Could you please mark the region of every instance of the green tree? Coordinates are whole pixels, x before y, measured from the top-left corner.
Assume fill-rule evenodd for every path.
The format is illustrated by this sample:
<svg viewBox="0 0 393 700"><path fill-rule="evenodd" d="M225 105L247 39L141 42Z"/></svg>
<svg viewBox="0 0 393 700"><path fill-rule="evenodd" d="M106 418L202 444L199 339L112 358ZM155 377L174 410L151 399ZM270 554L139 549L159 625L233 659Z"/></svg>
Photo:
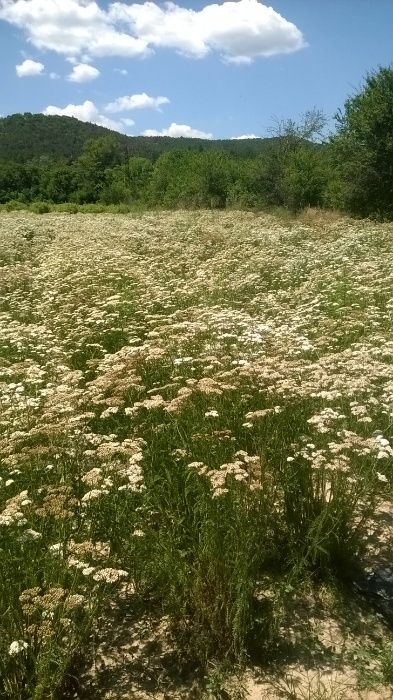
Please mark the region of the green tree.
<svg viewBox="0 0 393 700"><path fill-rule="evenodd" d="M353 214L363 216L374 216L393 220L393 67L382 67L368 74L361 90L346 100L343 110L336 115L337 131L331 141L333 161L335 165L335 176L331 188L333 202L346 208Z"/></svg>
<svg viewBox="0 0 393 700"><path fill-rule="evenodd" d="M307 206L315 206L322 202L326 179L324 169L325 161L323 151L324 129L326 125L326 117L321 110L314 108L305 112L298 121L291 119L277 120L270 130L275 140L274 146L268 151L265 163L264 196L267 204L276 204L287 207L293 211L298 211Z"/></svg>
<svg viewBox="0 0 393 700"><path fill-rule="evenodd" d="M145 198L145 193L151 178L153 170L153 165L148 159L139 157L134 157L129 159L123 167L124 171L125 181L130 197L132 201L137 201Z"/></svg>
<svg viewBox="0 0 393 700"><path fill-rule="evenodd" d="M288 154L282 178L281 188L284 205L294 212L299 211L307 207L313 207L322 205L324 200L324 193L327 185L328 173L327 171L328 163L325 151L308 145L301 145L292 152Z"/></svg>
<svg viewBox="0 0 393 700"><path fill-rule="evenodd" d="M100 197L102 191L107 184L108 180L108 171L121 163L122 157L122 153L121 148L117 139L109 136L88 141L85 145L82 154L77 160L78 187L75 198L80 202L96 202Z"/></svg>
<svg viewBox="0 0 393 700"><path fill-rule="evenodd" d="M249 206L263 207L281 206L297 211L307 206L314 206L322 203L326 180L327 161L323 144L323 133L326 122L326 118L322 112L314 108L304 113L297 122L292 119L276 120L270 131L272 137L264 152L248 161L246 168L239 168L239 180L232 192L239 200Z"/></svg>
<svg viewBox="0 0 393 700"><path fill-rule="evenodd" d="M12 200L19 200L23 202L29 202L40 196L40 169L33 164L26 164L26 165L10 163L0 163L0 204Z"/></svg>
<svg viewBox="0 0 393 700"><path fill-rule="evenodd" d="M72 193L75 187L75 173L72 166L62 165L56 165L42 174L42 197L55 203L63 203L69 201Z"/></svg>
<svg viewBox="0 0 393 700"><path fill-rule="evenodd" d="M153 169L153 165L148 159L137 157L132 157L126 161L123 165L117 165L113 168L107 171L107 175L106 182L101 191L100 200L106 204L113 204L138 202L143 203L146 198L146 191L150 181Z"/></svg>
<svg viewBox="0 0 393 700"><path fill-rule="evenodd" d="M199 189L197 182L196 171L192 164L194 158L198 158L198 155L180 151L174 151L163 153L156 161L150 182L147 195L149 203L166 207L172 207L185 206L190 197Z"/></svg>
<svg viewBox="0 0 393 700"><path fill-rule="evenodd" d="M228 194L231 186L234 182L236 177L236 168L235 159L222 151L211 151L199 154L195 159L197 162L197 169L200 179L200 185L201 205L210 208L223 208L226 206Z"/></svg>
<svg viewBox="0 0 393 700"><path fill-rule="evenodd" d="M236 158L222 151L213 150L204 152L190 151L175 151L162 154L155 164L147 193L150 204L160 204L166 207L174 207L221 208L226 206L231 184L235 181L238 167Z"/></svg>

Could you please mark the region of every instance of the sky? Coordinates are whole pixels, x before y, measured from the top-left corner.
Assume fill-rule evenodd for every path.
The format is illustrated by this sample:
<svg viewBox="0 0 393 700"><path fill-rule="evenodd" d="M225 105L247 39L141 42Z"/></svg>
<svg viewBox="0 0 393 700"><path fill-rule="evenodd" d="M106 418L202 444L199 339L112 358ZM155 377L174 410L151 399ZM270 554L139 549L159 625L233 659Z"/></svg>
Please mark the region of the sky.
<svg viewBox="0 0 393 700"><path fill-rule="evenodd" d="M267 136L276 119L299 118L304 111L317 107L327 115L330 130L334 128L334 115L348 97L360 88L367 71L393 63L393 0L241 0L210 3L206 0L182 0L178 2L134 2L127 0L0 0L0 116L21 112L63 114L102 125L132 135L161 135L213 138L234 138Z"/></svg>

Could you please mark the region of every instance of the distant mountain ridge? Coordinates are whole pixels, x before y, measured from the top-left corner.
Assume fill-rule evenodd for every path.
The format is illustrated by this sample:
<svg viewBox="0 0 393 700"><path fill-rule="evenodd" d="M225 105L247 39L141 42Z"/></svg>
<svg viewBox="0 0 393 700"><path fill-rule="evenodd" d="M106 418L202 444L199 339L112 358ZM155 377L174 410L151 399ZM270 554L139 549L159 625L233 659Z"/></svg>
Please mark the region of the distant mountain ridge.
<svg viewBox="0 0 393 700"><path fill-rule="evenodd" d="M48 116L41 114L24 113L11 115L0 119L0 161L11 161L15 163L22 163L46 157L56 161L73 161L82 153L84 144L89 140L109 135L117 139L127 156L136 156L156 159L164 152L174 150L190 150L203 151L215 149L222 150L240 156L252 156L265 151L275 140L271 138L214 140L160 136L127 136L95 124L80 121L76 118L65 116Z"/></svg>

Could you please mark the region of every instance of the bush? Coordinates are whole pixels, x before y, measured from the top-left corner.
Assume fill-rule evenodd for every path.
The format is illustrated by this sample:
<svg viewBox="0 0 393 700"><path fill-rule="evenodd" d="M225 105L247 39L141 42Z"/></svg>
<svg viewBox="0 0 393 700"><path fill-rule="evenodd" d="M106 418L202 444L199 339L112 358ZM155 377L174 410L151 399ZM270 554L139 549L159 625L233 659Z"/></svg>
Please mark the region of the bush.
<svg viewBox="0 0 393 700"><path fill-rule="evenodd" d="M24 210L28 208L28 205L18 200L9 200L11 201L5 203L5 207L6 211L13 211Z"/></svg>
<svg viewBox="0 0 393 700"><path fill-rule="evenodd" d="M81 213L88 213L93 214L104 213L107 211L107 207L105 205L96 203L84 203L86 204L82 204L78 205L78 211Z"/></svg>
<svg viewBox="0 0 393 700"><path fill-rule="evenodd" d="M44 202L37 201L32 203L29 208L30 210L31 211L37 214L45 214L50 212L51 211L51 207L48 203Z"/></svg>
<svg viewBox="0 0 393 700"><path fill-rule="evenodd" d="M78 213L79 209L78 205L76 203L66 202L68 203L59 204L54 207L55 211L62 212L71 213L69 214L74 214Z"/></svg>
<svg viewBox="0 0 393 700"><path fill-rule="evenodd" d="M131 208L128 204L122 203L118 204L114 204L110 205L106 208L107 211L111 213L126 214L130 212Z"/></svg>

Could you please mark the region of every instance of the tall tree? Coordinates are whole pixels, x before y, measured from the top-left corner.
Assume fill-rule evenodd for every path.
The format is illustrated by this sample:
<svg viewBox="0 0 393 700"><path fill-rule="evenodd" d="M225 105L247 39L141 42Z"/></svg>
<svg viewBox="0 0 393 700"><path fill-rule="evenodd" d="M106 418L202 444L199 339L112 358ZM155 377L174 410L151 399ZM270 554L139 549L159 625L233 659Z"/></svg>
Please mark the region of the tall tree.
<svg viewBox="0 0 393 700"><path fill-rule="evenodd" d="M76 194L76 199L81 202L94 202L98 200L103 189L107 183L109 170L120 164L122 159L122 153L118 141L114 138L110 136L103 137L88 141L85 145L82 154L77 161L78 183L78 190Z"/></svg>
<svg viewBox="0 0 393 700"><path fill-rule="evenodd" d="M340 188L336 184L337 200L353 214L363 216L377 216L381 218L393 219L393 67L382 67L366 76L364 85L360 91L346 100L343 110L336 115L338 130L332 141L332 151Z"/></svg>
<svg viewBox="0 0 393 700"><path fill-rule="evenodd" d="M268 206L275 205L287 207L293 211L297 211L307 206L313 206L321 204L323 191L325 186L324 167L324 155L321 144L324 138L324 129L326 125L326 117L321 110L314 108L307 111L296 121L292 119L275 120L270 132L274 139L265 155L259 157L260 169L259 175L261 202Z"/></svg>

